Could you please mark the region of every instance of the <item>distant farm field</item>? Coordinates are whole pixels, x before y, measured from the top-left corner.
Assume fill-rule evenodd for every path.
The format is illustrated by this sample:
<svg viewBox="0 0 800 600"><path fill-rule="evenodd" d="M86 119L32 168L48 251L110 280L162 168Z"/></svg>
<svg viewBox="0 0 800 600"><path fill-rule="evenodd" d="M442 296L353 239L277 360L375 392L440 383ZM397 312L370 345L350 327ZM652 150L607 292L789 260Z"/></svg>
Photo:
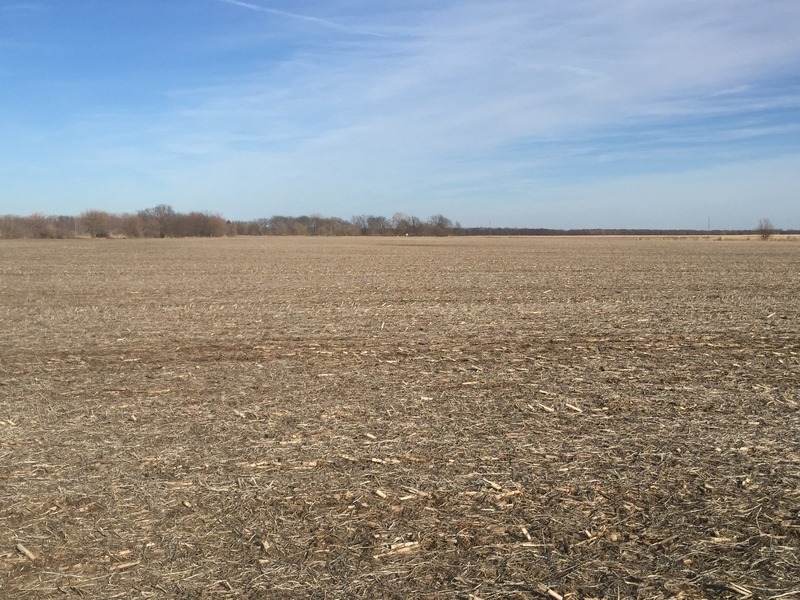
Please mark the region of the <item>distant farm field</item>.
<svg viewBox="0 0 800 600"><path fill-rule="evenodd" d="M237 238L213 240L0 241L0 598L576 598L800 598L800 243L656 238Z"/></svg>

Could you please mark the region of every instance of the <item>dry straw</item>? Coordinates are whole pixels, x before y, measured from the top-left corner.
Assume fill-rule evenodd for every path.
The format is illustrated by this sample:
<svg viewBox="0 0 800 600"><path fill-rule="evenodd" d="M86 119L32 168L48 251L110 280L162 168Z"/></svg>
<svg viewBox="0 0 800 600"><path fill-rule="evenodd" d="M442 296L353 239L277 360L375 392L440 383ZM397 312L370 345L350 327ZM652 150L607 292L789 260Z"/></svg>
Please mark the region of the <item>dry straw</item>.
<svg viewBox="0 0 800 600"><path fill-rule="evenodd" d="M8 598L553 598L800 598L800 473L798 251L792 246L677 240L291 240L3 242L0 272L0 596Z"/></svg>

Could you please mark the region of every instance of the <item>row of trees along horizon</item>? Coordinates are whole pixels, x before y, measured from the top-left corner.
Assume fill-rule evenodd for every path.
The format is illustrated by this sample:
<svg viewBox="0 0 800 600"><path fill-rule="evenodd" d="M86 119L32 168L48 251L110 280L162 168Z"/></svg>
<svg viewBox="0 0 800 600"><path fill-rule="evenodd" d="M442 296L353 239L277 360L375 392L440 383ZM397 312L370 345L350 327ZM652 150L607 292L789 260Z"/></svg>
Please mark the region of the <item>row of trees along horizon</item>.
<svg viewBox="0 0 800 600"><path fill-rule="evenodd" d="M238 236L422 236L487 235L693 235L703 234L716 235L755 233L765 239L778 232L768 219L762 219L755 230L663 230L641 229L575 229L464 227L441 214L434 215L425 220L397 212L390 218L374 215L356 215L349 220L312 214L308 216L275 216L247 221L230 221L217 214L195 211L187 213L176 212L170 205L162 205L132 213L115 214L100 210L86 210L78 216L50 216L37 213L26 216L0 215L0 239L63 239L83 237L102 238L213 237ZM794 230L781 233L800 233Z"/></svg>
<svg viewBox="0 0 800 600"><path fill-rule="evenodd" d="M115 214L100 210L86 210L78 216L51 216L38 213L26 216L0 215L0 238L15 239L25 238L42 239L48 238L59 239L82 237L105 238L202 237L218 237L242 235L255 236L340 236L383 235L444 236L456 234L462 227L441 214L424 219L399 213L390 218L374 215L356 215L349 220L315 214L307 216L275 216L247 221L230 221L217 214L194 211L187 213L176 212L170 205L159 205L133 213Z"/></svg>

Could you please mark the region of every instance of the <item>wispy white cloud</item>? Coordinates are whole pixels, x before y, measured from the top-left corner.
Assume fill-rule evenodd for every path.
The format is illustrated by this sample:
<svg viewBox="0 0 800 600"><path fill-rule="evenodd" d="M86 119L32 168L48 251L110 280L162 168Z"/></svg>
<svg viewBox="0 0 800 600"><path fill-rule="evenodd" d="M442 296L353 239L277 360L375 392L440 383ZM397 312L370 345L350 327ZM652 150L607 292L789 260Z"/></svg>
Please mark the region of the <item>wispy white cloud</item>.
<svg viewBox="0 0 800 600"><path fill-rule="evenodd" d="M745 160L762 152L778 155L787 151L769 143L772 138L796 135L797 128L782 121L782 112L800 107L800 84L791 75L800 72L800 43L793 24L800 22L800 4L789 2L724 1L577 2L508 0L501 2L446 2L414 12L373 12L358 16L347 12L348 3L327 5L329 13L383 34L381 38L325 39L312 45L299 44L279 61L269 60L248 72L176 94L167 150L202 157L210 167L196 193L220 193L235 180L241 201L258 203L265 193L286 200L288 207L309 206L318 198L326 199L316 211L341 205L344 213L368 210L378 198L400 208L420 198L443 203L439 210L508 197L533 201L551 193L569 203L570 194L555 193L551 183L563 179L617 181L625 169L679 176L689 168ZM237 0L220 0L224 2L289 18L284 12ZM613 196L607 183L594 188ZM258 211L253 205L243 206L243 213ZM590 183L580 193L591 194Z"/></svg>
<svg viewBox="0 0 800 600"><path fill-rule="evenodd" d="M676 181L705 169L709 178L726 176L723 166L734 163L757 180L759 171L786 183L793 180L775 174L797 164L779 160L796 149L800 108L800 3L795 0L571 0L453 0L392 3L367 0L333 0L305 3L301 13L248 0L219 0L211 6L225 14L214 31L188 44L220 67L163 88L169 106L142 115L121 113L108 127L120 130L107 144L137 145L144 130L148 144L140 153L108 152L106 145L85 145L131 166L146 163L152 178L165 182L165 196L237 200L225 207L245 217L281 210L347 215L359 212L443 212L468 223L467 214L482 219L480 205L508 202L507 215L529 204L531 219L546 197L559 199L546 210L574 219L589 196L606 197L613 218L614 185L624 187L632 199L643 187L629 182L642 181L692 195ZM698 189L718 189L698 175L687 178ZM271 16L278 20L252 18L250 13ZM548 226L571 226L553 219Z"/></svg>
<svg viewBox="0 0 800 600"><path fill-rule="evenodd" d="M798 66L800 43L790 23L800 21L800 4L779 2L769 4L741 1L735 3L655 2L574 2L565 7L559 2L462 2L424 13L424 20L376 24L397 35L349 45L334 41L329 48L301 49L278 64L270 64L233 84L229 80L198 95L192 113L212 115L217 125L247 121L256 127L307 129L309 141L347 143L348 131L360 136L371 130L374 140L393 139L395 148L489 151L518 139L572 135L577 130L640 118L659 119L797 106L797 85L778 95L758 94L758 79L784 75ZM252 5L234 0L220 0L228 3Z"/></svg>
<svg viewBox="0 0 800 600"><path fill-rule="evenodd" d="M280 17L306 22L326 28L348 33L355 34L380 37L380 34L373 32L365 31L326 19L309 15L272 8L253 3L240 0L219 0L219 2L247 9L252 11L269 14Z"/></svg>

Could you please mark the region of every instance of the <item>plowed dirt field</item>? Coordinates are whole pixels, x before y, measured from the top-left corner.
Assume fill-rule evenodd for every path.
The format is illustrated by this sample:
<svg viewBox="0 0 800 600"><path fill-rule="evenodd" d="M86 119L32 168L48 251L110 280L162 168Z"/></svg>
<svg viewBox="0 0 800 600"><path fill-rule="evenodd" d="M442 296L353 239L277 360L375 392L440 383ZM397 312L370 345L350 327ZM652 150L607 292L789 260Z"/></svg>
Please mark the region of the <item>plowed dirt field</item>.
<svg viewBox="0 0 800 600"><path fill-rule="evenodd" d="M0 598L520 598L800 598L800 243L659 238L399 239L238 238L217 240L0 241Z"/></svg>

